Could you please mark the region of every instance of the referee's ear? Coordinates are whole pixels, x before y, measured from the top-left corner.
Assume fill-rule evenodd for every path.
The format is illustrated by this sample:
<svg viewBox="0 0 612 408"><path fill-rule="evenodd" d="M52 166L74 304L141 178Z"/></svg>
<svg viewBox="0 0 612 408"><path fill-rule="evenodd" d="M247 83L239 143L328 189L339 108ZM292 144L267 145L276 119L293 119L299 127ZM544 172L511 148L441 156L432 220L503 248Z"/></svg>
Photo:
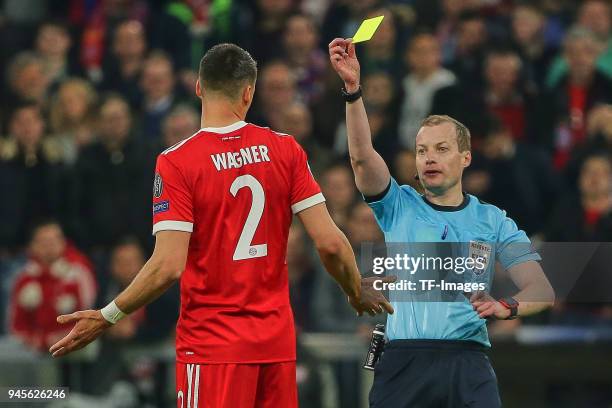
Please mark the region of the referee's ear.
<svg viewBox="0 0 612 408"><path fill-rule="evenodd" d="M471 151L469 150L465 150L467 151L461 153L465 156L463 156L463 167L466 168L470 166L472 159Z"/></svg>

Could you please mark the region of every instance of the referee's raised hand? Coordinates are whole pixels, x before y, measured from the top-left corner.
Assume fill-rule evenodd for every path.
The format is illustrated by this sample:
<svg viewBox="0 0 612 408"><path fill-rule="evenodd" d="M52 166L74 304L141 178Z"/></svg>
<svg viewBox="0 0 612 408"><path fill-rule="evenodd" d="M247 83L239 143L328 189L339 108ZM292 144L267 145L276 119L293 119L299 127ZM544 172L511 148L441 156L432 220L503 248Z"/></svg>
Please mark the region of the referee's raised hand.
<svg viewBox="0 0 612 408"><path fill-rule="evenodd" d="M338 74L345 84L346 91L350 93L357 91L360 81L360 66L356 55L355 46L350 39L335 38L329 45L329 55L332 66Z"/></svg>

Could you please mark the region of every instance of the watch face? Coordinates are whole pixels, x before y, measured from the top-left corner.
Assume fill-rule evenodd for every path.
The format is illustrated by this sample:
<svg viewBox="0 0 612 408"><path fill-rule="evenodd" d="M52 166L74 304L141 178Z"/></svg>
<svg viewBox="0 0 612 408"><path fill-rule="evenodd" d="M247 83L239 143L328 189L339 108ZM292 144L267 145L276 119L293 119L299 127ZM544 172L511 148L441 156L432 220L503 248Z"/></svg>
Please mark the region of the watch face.
<svg viewBox="0 0 612 408"><path fill-rule="evenodd" d="M509 306L513 307L517 307L519 305L518 301L517 301L513 298L510 297L505 299Z"/></svg>

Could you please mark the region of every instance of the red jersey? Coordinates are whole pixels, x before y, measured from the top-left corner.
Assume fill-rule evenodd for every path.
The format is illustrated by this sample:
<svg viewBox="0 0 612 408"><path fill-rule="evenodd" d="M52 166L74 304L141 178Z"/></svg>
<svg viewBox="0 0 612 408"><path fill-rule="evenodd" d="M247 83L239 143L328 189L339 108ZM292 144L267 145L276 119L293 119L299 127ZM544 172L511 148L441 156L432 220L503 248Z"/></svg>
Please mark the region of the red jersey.
<svg viewBox="0 0 612 408"><path fill-rule="evenodd" d="M153 215L153 234L164 230L191 231L187 263L181 278L181 310L176 334L177 363L263 363L295 360L295 332L289 297L286 258L288 231L294 214L325 200L309 169L305 152L292 137L240 121L224 128L204 128L191 137L162 152L158 157L154 186Z"/></svg>

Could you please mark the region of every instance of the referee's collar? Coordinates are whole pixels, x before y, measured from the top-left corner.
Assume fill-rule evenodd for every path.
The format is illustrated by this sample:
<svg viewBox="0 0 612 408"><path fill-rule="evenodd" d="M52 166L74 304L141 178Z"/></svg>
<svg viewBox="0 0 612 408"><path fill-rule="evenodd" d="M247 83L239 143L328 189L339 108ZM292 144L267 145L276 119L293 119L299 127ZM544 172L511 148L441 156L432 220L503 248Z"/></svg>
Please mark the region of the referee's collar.
<svg viewBox="0 0 612 408"><path fill-rule="evenodd" d="M451 212L459 211L467 207L470 201L470 196L463 191L463 201L460 205L456 206L446 206L440 205L433 203L427 199L423 194L422 196L424 202L436 211Z"/></svg>

